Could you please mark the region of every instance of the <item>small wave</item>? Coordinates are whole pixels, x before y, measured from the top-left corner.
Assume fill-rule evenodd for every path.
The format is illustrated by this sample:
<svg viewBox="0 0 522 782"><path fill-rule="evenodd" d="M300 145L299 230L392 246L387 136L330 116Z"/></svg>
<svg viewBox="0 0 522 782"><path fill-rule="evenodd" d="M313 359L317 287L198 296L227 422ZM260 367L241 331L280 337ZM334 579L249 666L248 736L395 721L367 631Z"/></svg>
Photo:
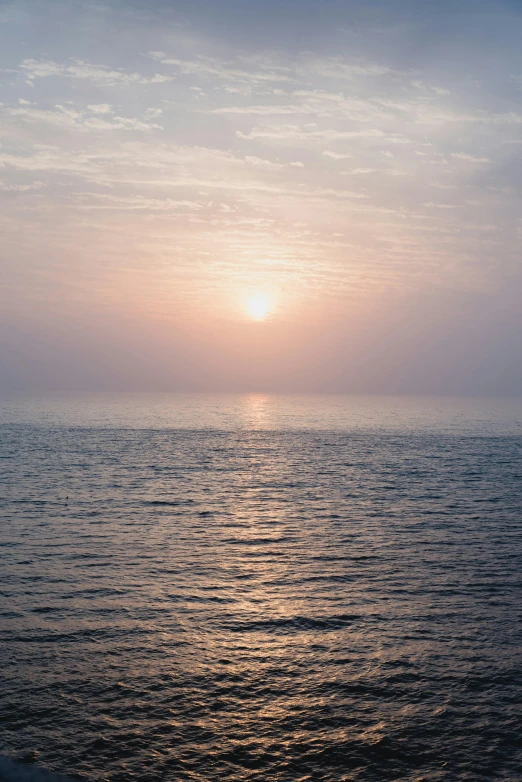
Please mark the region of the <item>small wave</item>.
<svg viewBox="0 0 522 782"><path fill-rule="evenodd" d="M294 539L287 536L275 538L264 537L243 539L245 538L232 538L224 539L224 543L231 545L249 546L262 545L279 544L285 542L290 542Z"/></svg>
<svg viewBox="0 0 522 782"><path fill-rule="evenodd" d="M259 620L247 622L239 622L232 625L229 629L236 632L263 631L299 631L322 630L335 630L346 626L361 618L356 614L342 614L320 617L299 616Z"/></svg>
<svg viewBox="0 0 522 782"><path fill-rule="evenodd" d="M36 607L32 609L32 613L41 614L47 614L57 612L61 610L59 607L51 606L39 606L41 607Z"/></svg>
<svg viewBox="0 0 522 782"><path fill-rule="evenodd" d="M145 501L144 505L145 504L151 506L170 506L174 507L177 506L191 504L195 501L191 499L187 499L182 501L168 500L155 500Z"/></svg>

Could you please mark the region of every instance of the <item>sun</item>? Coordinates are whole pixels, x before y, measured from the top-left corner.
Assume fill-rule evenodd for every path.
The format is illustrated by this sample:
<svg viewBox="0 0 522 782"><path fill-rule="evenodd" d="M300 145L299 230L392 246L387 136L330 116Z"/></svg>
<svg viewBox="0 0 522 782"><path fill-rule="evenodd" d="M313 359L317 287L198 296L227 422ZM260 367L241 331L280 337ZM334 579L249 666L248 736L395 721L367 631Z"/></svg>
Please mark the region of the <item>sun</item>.
<svg viewBox="0 0 522 782"><path fill-rule="evenodd" d="M246 309L249 315L255 320L260 321L265 319L269 313L271 308L271 304L267 294L260 292L251 295L247 300Z"/></svg>

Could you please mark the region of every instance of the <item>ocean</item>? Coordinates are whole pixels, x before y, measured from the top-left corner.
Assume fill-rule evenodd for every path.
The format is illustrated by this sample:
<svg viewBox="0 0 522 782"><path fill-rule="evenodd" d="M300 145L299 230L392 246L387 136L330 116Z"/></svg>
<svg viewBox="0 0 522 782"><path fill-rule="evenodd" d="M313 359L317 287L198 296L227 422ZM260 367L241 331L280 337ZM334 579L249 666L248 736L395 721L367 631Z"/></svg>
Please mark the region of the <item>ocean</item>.
<svg viewBox="0 0 522 782"><path fill-rule="evenodd" d="M90 395L81 397L27 398L0 402L0 497L1 607L0 752L9 759L0 763L0 779L21 779L34 767L91 780L277 782L315 780L395 781L522 780L521 572L522 566L522 401L417 398L163 395Z"/></svg>

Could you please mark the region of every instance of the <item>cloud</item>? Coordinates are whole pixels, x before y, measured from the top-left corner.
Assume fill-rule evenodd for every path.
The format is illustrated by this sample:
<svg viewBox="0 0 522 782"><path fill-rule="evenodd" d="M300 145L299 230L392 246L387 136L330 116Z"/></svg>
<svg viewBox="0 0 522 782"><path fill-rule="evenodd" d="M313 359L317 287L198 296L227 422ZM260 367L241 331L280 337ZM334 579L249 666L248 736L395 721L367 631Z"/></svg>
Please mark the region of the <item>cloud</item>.
<svg viewBox="0 0 522 782"><path fill-rule="evenodd" d="M307 130L297 125L272 125L268 126L256 126L248 134L241 131L236 131L236 134L240 139L251 140L263 139L296 142L301 141L301 142L324 143L364 138L385 138L386 134L382 130L373 128L350 131L341 131L333 129L315 130Z"/></svg>
<svg viewBox="0 0 522 782"><path fill-rule="evenodd" d="M312 72L318 75L336 79L353 81L359 77L381 77L393 75L394 70L386 65L360 60L351 62L341 57L333 57L317 58L309 57L305 63L300 66L300 70L305 73Z"/></svg>
<svg viewBox="0 0 522 782"><path fill-rule="evenodd" d="M7 183L0 180L0 190L6 192L26 192L39 190L43 188L47 187L47 184L41 181L34 181L29 184L19 184Z"/></svg>
<svg viewBox="0 0 522 782"><path fill-rule="evenodd" d="M91 117L87 112L79 111L57 103L55 110L46 110L35 108L29 108L25 106L21 108L8 108L3 111L5 116L19 119L29 123L48 124L58 128L73 130L79 130L83 132L90 131L141 130L141 131L161 129L160 125L135 118L113 116L109 119L102 119L101 116L107 116L110 110L105 112L106 104L102 104L103 111L99 106L94 108L90 105L87 109L95 115Z"/></svg>
<svg viewBox="0 0 522 782"><path fill-rule="evenodd" d="M250 155L235 155L227 151L195 146L124 142L109 155L106 149L90 153L66 153L55 147L44 147L24 156L0 152L0 167L23 171L42 171L67 173L88 181L111 187L166 187L171 190L188 191L200 190L223 191L233 197L255 199L278 196L303 202L329 199L367 199L368 195L362 192L330 187L319 187L309 183L296 186L286 178L292 169L304 167L301 161L272 161ZM138 199L132 203L144 203Z"/></svg>
<svg viewBox="0 0 522 782"><path fill-rule="evenodd" d="M474 163L489 163L492 161L488 158L475 156L471 154L462 152L454 152L450 154L452 158Z"/></svg>
<svg viewBox="0 0 522 782"><path fill-rule="evenodd" d="M452 204L441 203L431 202L426 202L422 205L429 208L434 208L443 210L447 210L456 209L457 207L456 205Z"/></svg>
<svg viewBox="0 0 522 782"><path fill-rule="evenodd" d="M264 159L254 156L245 156L244 161L252 166L257 167L272 169L276 168L277 169L285 168L285 164L279 162L275 162Z"/></svg>
<svg viewBox="0 0 522 782"><path fill-rule="evenodd" d="M308 113L301 106L293 105L259 105L257 106L248 106L242 107L238 106L234 107L224 107L211 110L211 113L218 114L247 114L270 115L299 114Z"/></svg>
<svg viewBox="0 0 522 782"><path fill-rule="evenodd" d="M101 104L91 104L87 106L88 110L96 114L108 114L112 113L112 109L110 105L106 103Z"/></svg>
<svg viewBox="0 0 522 782"><path fill-rule="evenodd" d="M431 91L440 96L447 96L451 95L451 91L445 88L430 85L426 84L419 80L412 81L412 86L419 89L423 89L429 91Z"/></svg>
<svg viewBox="0 0 522 782"><path fill-rule="evenodd" d="M372 168L368 168L361 167L342 172L343 175L364 175L372 173L378 172L378 169Z"/></svg>
<svg viewBox="0 0 522 782"><path fill-rule="evenodd" d="M300 89L290 91L272 90L267 97L280 99L276 102L217 107L209 111L214 114L247 115L289 115L342 118L364 123L391 122L397 120L397 112L409 114L413 122L418 114L426 110L424 104L413 101L395 102L384 96L361 97L356 95L317 89Z"/></svg>
<svg viewBox="0 0 522 782"><path fill-rule="evenodd" d="M24 59L19 67L31 81L41 78L56 76L91 81L98 84L112 85L121 84L161 84L172 80L172 76L157 74L146 76L142 74L121 69L111 69L102 65L94 65L81 60L72 60L71 64L63 65L51 60L44 60Z"/></svg>
<svg viewBox="0 0 522 782"><path fill-rule="evenodd" d="M168 56L165 52L151 51L148 56L164 65L174 66L180 74L207 78L216 78L230 82L251 82L255 83L276 82L289 82L294 81L285 68L281 68L274 64L261 68L249 69L238 67L238 62L219 60L221 59L201 56L193 60L185 60Z"/></svg>
<svg viewBox="0 0 522 782"><path fill-rule="evenodd" d="M330 150L323 150L323 156L331 158L335 160L340 160L349 159L353 158L353 154L341 153Z"/></svg>
<svg viewBox="0 0 522 782"><path fill-rule="evenodd" d="M81 208L94 210L99 209L111 209L121 211L153 211L183 213L190 211L198 211L205 208L206 204L203 202L194 201L183 199L161 198L152 198L141 195L131 196L115 196L104 193L90 193L81 193L81 198L85 199L85 203L81 204Z"/></svg>

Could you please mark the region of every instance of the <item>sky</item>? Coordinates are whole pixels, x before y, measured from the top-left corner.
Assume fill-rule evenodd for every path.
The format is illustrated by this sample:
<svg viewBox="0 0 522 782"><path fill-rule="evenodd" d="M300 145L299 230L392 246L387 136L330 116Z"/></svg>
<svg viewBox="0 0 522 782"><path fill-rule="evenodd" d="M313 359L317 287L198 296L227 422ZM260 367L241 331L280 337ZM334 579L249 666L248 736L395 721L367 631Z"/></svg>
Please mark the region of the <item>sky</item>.
<svg viewBox="0 0 522 782"><path fill-rule="evenodd" d="M19 0L0 4L0 392L89 390L218 391L522 395L522 197L522 5L518 2L376 2L344 0L116 0Z"/></svg>

